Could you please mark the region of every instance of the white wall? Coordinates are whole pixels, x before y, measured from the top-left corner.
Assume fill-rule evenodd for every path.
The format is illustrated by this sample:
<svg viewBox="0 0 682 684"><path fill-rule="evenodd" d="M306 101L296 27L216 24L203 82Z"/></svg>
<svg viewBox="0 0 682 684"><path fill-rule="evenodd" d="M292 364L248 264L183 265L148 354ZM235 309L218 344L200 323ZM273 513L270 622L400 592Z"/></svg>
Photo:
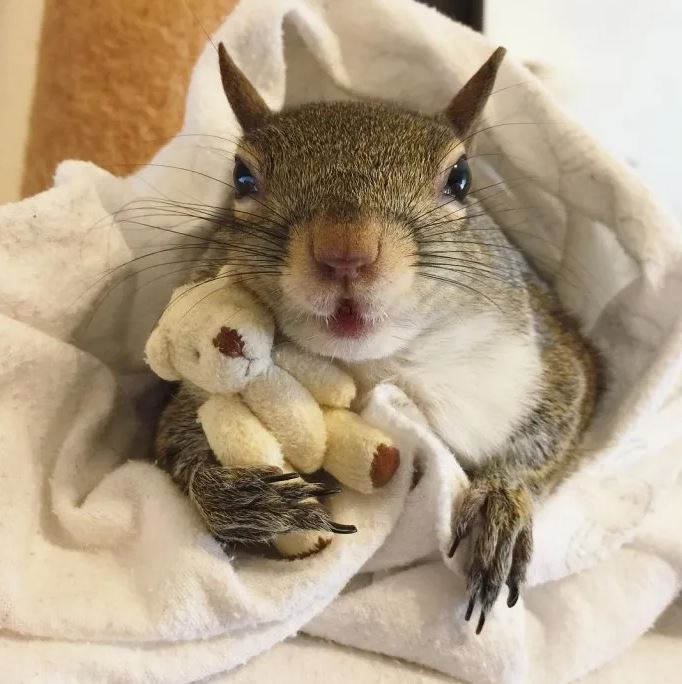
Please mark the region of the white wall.
<svg viewBox="0 0 682 684"><path fill-rule="evenodd" d="M24 157L24 148L28 132L29 116L33 92L43 6L43 0L0 0L0 204L19 199Z"/></svg>
<svg viewBox="0 0 682 684"><path fill-rule="evenodd" d="M551 69L551 78L547 83L573 115L608 149L634 166L645 180L682 220L682 49L682 0L486 0L486 33L494 40L507 47L516 58L544 63Z"/></svg>

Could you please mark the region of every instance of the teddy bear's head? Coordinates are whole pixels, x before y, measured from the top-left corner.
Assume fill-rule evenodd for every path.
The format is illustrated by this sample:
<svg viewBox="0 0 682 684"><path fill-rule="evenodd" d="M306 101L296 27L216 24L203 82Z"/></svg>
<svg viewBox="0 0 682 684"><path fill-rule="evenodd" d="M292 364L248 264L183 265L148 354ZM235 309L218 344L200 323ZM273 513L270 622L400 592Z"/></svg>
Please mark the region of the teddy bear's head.
<svg viewBox="0 0 682 684"><path fill-rule="evenodd" d="M209 393L234 393L242 391L251 380L270 368L274 328L272 316L249 292L233 285L228 288L210 281L206 283L187 285L177 289L146 344L145 352L148 363L156 374L169 381L185 380Z"/></svg>

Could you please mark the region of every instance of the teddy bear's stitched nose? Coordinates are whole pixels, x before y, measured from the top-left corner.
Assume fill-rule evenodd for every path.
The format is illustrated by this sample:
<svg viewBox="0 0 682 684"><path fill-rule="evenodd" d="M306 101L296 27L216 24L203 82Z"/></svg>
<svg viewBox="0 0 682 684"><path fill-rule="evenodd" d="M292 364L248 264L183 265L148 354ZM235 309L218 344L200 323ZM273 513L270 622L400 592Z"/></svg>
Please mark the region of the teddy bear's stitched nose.
<svg viewBox="0 0 682 684"><path fill-rule="evenodd" d="M225 356L236 358L243 355L244 351L244 342L237 330L223 326L216 337L212 340L214 346Z"/></svg>

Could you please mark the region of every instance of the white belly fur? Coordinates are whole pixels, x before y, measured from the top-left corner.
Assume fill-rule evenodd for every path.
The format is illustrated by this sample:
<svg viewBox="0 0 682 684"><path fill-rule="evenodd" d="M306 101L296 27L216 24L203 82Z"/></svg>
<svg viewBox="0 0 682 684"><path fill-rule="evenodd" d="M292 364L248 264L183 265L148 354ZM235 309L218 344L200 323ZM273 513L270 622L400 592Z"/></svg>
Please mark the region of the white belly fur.
<svg viewBox="0 0 682 684"><path fill-rule="evenodd" d="M368 387L383 381L395 382L419 405L435 431L465 463L478 464L500 451L513 430L531 407L538 395L542 369L538 348L533 333L521 334L512 330L501 315L485 313L468 316L465 320L453 322L439 331L429 332L417 338L408 349L389 359L353 365L351 369L362 387Z"/></svg>

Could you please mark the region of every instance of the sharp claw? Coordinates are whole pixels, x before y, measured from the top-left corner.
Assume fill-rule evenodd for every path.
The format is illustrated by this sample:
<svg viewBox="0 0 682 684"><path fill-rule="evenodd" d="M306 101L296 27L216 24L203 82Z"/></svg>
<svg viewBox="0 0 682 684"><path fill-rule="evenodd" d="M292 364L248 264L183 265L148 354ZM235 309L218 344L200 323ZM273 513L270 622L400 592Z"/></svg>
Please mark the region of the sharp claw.
<svg viewBox="0 0 682 684"><path fill-rule="evenodd" d="M277 474L266 476L262 478L264 482L271 483L275 483L292 480L301 477L298 473L293 472L291 473L285 473Z"/></svg>
<svg viewBox="0 0 682 684"><path fill-rule="evenodd" d="M478 623L475 632L477 635L480 634L483 628L485 621L485 613L482 609L481 611Z"/></svg>
<svg viewBox="0 0 682 684"><path fill-rule="evenodd" d="M313 495L317 497L322 497L334 495L341 493L342 489L339 487L332 487L334 488L323 489L317 492Z"/></svg>
<svg viewBox="0 0 682 684"><path fill-rule="evenodd" d="M469 621L472 615L475 604L475 595L470 599L465 616L465 621Z"/></svg>
<svg viewBox="0 0 682 684"><path fill-rule="evenodd" d="M331 522L330 525L331 531L337 534L352 534L357 532L357 528L353 525L348 525L340 524L335 522Z"/></svg>
<svg viewBox="0 0 682 684"><path fill-rule="evenodd" d="M507 606L511 608L516 604L519 598L519 589L517 585L514 584L509 586L509 593L507 599Z"/></svg>
<svg viewBox="0 0 682 684"><path fill-rule="evenodd" d="M459 537L454 539L450 549L448 553L448 557L452 558L454 555L461 541L461 537Z"/></svg>

